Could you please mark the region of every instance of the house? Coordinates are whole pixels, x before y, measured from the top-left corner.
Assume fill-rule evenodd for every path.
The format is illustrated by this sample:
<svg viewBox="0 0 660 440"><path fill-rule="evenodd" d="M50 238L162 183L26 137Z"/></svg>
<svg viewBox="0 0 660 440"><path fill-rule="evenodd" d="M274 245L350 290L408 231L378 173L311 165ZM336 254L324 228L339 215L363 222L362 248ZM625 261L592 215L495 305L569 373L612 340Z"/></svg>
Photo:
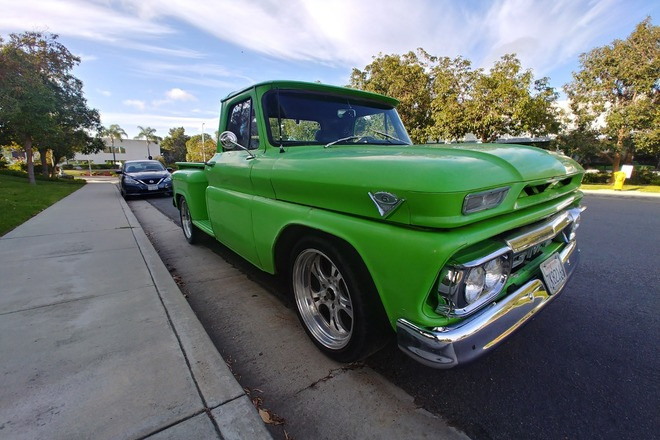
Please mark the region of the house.
<svg viewBox="0 0 660 440"><path fill-rule="evenodd" d="M148 159L150 155L154 159L161 155L160 145L151 141L148 145L146 140L137 140L123 139L120 141L115 138L114 145L116 162L123 162L129 160L133 160ZM71 161L81 161L86 162L90 160L94 164L112 164L113 160L112 144L110 138L103 138L106 147L100 152L93 154L87 154L77 153Z"/></svg>

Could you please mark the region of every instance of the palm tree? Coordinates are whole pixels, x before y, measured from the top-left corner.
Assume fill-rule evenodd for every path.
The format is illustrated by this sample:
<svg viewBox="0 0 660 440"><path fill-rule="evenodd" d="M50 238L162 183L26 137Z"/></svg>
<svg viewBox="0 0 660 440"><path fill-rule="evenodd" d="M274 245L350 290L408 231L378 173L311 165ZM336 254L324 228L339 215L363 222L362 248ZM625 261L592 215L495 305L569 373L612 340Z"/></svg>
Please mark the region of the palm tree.
<svg viewBox="0 0 660 440"><path fill-rule="evenodd" d="M126 132L117 124L112 124L107 128L103 127L101 134L102 136L109 137L111 140L112 149L113 157L113 165L116 165L116 160L114 142L116 138L122 143L122 136L127 137Z"/></svg>
<svg viewBox="0 0 660 440"><path fill-rule="evenodd" d="M139 126L137 127L140 131L134 139L143 139L143 138L147 141L147 145L148 157L151 158L149 147L150 143L158 143L161 139L160 137L155 135L156 129L149 127L145 127Z"/></svg>

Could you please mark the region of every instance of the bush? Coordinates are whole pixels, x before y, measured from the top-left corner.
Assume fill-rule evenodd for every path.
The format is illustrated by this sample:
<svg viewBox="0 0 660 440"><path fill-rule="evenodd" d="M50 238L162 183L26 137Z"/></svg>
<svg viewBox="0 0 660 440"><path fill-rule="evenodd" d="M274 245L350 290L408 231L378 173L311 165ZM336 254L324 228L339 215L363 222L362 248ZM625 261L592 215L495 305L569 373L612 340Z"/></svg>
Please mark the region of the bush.
<svg viewBox="0 0 660 440"><path fill-rule="evenodd" d="M42 181L60 182L76 184L86 183L83 179L73 179L71 175L63 178L57 178L44 177L43 175L35 173L35 180ZM5 175L27 179L28 179L27 172L11 169L6 169L4 170L0 170L0 174Z"/></svg>
<svg viewBox="0 0 660 440"><path fill-rule="evenodd" d="M660 185L660 175L656 174L651 170L647 168L643 168L639 169L635 169L632 174L631 178L626 182L628 183L638 185Z"/></svg>
<svg viewBox="0 0 660 440"><path fill-rule="evenodd" d="M589 184L594 184L609 183L611 179L611 173L585 173L582 183Z"/></svg>

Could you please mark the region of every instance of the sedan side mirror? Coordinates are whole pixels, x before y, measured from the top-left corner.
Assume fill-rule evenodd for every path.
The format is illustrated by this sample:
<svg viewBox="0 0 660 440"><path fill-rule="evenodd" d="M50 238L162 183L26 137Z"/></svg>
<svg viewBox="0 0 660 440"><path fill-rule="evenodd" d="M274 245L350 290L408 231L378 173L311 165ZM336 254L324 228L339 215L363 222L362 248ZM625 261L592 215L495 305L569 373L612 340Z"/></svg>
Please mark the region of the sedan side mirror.
<svg viewBox="0 0 660 440"><path fill-rule="evenodd" d="M167 167L166 170L170 173L172 173L174 171L173 168L169 167Z"/></svg>
<svg viewBox="0 0 660 440"><path fill-rule="evenodd" d="M123 174L123 171L120 169L116 170L113 171L117 174Z"/></svg>

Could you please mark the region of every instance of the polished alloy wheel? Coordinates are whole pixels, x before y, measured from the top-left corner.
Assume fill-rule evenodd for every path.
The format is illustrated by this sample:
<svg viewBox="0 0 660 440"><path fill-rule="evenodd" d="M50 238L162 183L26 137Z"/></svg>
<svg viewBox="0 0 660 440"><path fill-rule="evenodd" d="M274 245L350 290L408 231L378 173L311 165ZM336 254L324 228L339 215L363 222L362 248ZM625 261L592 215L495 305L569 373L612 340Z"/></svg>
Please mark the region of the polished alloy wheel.
<svg viewBox="0 0 660 440"><path fill-rule="evenodd" d="M314 338L322 345L332 350L339 350L346 346L350 341L353 331L353 306L347 284L335 263L323 253L315 249L305 249L297 256L293 268L293 287L296 303L303 322Z"/></svg>
<svg viewBox="0 0 660 440"><path fill-rule="evenodd" d="M186 200L183 197L181 200L181 221L182 227L184 234L187 239L191 239L193 232L193 226L192 221L189 210Z"/></svg>

